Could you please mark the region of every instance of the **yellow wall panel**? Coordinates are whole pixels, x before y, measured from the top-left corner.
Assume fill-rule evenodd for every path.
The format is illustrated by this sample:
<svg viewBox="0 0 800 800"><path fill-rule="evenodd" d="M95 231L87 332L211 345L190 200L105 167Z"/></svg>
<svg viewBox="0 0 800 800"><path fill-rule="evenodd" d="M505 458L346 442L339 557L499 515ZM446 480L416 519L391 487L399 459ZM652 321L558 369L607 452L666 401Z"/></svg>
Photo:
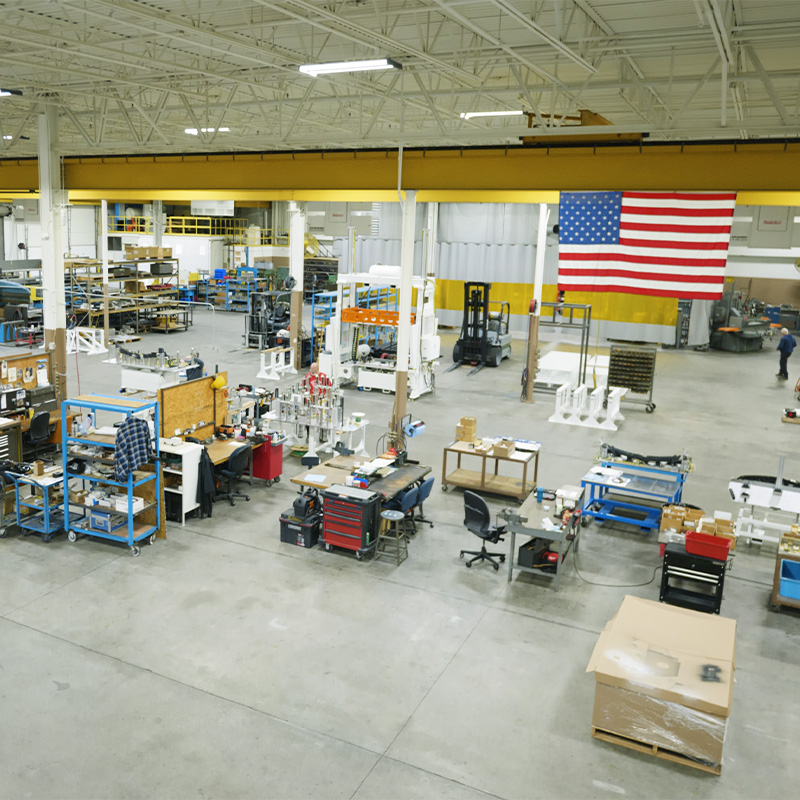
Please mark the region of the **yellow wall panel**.
<svg viewBox="0 0 800 800"><path fill-rule="evenodd" d="M532 283L513 283L491 282L490 301L502 301L509 302L511 315L523 315L528 314L534 288ZM436 309L463 311L464 305L464 281L448 279L437 279L436 285L435 302ZM555 285L543 284L542 297L543 302L555 302L557 295L557 289ZM492 302L491 306L497 311L497 306Z"/></svg>
<svg viewBox="0 0 800 800"><path fill-rule="evenodd" d="M677 320L678 302L676 298L667 298L611 292L565 292L565 302L579 304L588 304L592 306L592 319L597 320L671 326L676 326Z"/></svg>

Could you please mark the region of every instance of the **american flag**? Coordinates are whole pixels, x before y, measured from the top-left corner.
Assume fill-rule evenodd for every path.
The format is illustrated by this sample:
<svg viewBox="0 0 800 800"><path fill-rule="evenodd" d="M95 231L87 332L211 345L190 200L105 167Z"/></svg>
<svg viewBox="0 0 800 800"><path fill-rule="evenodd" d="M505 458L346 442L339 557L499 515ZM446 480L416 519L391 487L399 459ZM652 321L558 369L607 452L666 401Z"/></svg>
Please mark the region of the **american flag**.
<svg viewBox="0 0 800 800"><path fill-rule="evenodd" d="M690 299L718 299L722 295L727 254L736 193L613 192L562 192L560 196L559 221L559 264L558 289L569 291L606 291Z"/></svg>

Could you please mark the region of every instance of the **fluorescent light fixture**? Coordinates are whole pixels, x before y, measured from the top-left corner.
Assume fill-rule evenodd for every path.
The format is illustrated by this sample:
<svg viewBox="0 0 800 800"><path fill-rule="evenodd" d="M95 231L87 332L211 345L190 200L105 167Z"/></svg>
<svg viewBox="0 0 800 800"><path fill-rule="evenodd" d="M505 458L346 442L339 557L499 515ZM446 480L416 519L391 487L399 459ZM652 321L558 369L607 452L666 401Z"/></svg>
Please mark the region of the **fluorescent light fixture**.
<svg viewBox="0 0 800 800"><path fill-rule="evenodd" d="M195 128L185 128L184 132L187 134L197 136L200 132L205 133L212 133L216 131L219 132L229 132L231 128L227 127L221 127L217 129L213 127L203 127L199 129Z"/></svg>
<svg viewBox="0 0 800 800"><path fill-rule="evenodd" d="M0 97L11 96L13 95L18 96L22 96L22 91L20 90L14 89L0 88Z"/></svg>
<svg viewBox="0 0 800 800"><path fill-rule="evenodd" d="M325 74L396 69L402 69L402 65L394 60L386 58L367 60L343 62L333 62L317 64L308 64L299 66L299 71L314 77Z"/></svg>
<svg viewBox="0 0 800 800"><path fill-rule="evenodd" d="M474 112L461 112L460 117L467 120L472 118L481 117L510 116L519 116L524 114L525 112L521 110L508 110L506 111L496 111Z"/></svg>
<svg viewBox="0 0 800 800"><path fill-rule="evenodd" d="M13 139L13 135L12 135L7 134L2 137L5 140L11 140Z"/></svg>

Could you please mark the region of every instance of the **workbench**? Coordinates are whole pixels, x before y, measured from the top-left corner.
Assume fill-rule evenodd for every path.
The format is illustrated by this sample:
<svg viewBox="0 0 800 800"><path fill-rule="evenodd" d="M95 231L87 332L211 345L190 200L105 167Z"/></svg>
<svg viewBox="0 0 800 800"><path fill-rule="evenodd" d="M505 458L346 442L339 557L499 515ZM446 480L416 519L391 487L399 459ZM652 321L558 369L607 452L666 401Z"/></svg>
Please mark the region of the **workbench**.
<svg viewBox="0 0 800 800"><path fill-rule="evenodd" d="M658 530L662 504L679 504L686 475L683 471L613 460L602 460L588 471L581 481L582 488L588 491L583 509L585 523L590 518L613 521L638 526L645 531Z"/></svg>
<svg viewBox="0 0 800 800"><path fill-rule="evenodd" d="M382 502L387 502L420 481L431 472L431 466L407 464L397 467L389 476L376 478L369 483L369 491L378 493L382 495ZM290 482L301 486L322 489L327 489L334 485L346 485L346 479L351 475L352 469L332 466L328 462L306 470L291 478ZM318 476L322 480L309 480ZM350 456L340 457L346 459L353 458Z"/></svg>
<svg viewBox="0 0 800 800"><path fill-rule="evenodd" d="M501 456L475 449L473 444L461 441L456 441L444 447L442 471L442 488L445 492L448 486L455 486L479 492L484 492L513 497L523 501L536 487L538 478L538 469L539 449L528 451L517 450L508 456ZM499 474L500 462L522 467L522 480ZM465 456L481 458L481 466L479 470L462 469L462 458ZM448 453L455 453L457 458L456 469L448 474L447 469ZM490 460L494 462L494 470L487 475L487 464ZM528 468L533 461L533 479L528 481Z"/></svg>
<svg viewBox="0 0 800 800"><path fill-rule="evenodd" d="M537 501L535 494L531 494L518 509L505 507L499 514L507 523L505 535L509 537L509 550L507 558L508 565L507 582L511 581L514 570L534 574L555 575L555 591L559 589L563 563L573 542L577 554L579 544L580 522L580 514L573 513L566 525L562 525L560 516L544 510ZM545 571L541 568L524 566L519 564L516 542L517 534L556 543L559 554L555 573ZM555 529L544 527L542 523L545 518L550 518L556 525Z"/></svg>

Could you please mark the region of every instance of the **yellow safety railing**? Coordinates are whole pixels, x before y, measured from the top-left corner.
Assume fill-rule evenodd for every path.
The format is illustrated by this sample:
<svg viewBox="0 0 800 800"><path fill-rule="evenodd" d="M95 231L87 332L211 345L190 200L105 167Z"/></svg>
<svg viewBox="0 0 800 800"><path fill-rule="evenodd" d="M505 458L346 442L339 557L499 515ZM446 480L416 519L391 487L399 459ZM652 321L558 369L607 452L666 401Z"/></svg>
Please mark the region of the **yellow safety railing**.
<svg viewBox="0 0 800 800"><path fill-rule="evenodd" d="M167 220L164 233L170 235L201 236L217 236L229 238L236 240L246 238L246 233L248 226L248 220L236 218L200 217L190 217L169 216Z"/></svg>
<svg viewBox="0 0 800 800"><path fill-rule="evenodd" d="M120 216L112 215L108 217L108 233L123 233L128 232L153 234L153 220L151 217L137 216Z"/></svg>
<svg viewBox="0 0 800 800"><path fill-rule="evenodd" d="M261 230L260 245L285 246L289 246L289 230L284 230L270 229L262 228Z"/></svg>

